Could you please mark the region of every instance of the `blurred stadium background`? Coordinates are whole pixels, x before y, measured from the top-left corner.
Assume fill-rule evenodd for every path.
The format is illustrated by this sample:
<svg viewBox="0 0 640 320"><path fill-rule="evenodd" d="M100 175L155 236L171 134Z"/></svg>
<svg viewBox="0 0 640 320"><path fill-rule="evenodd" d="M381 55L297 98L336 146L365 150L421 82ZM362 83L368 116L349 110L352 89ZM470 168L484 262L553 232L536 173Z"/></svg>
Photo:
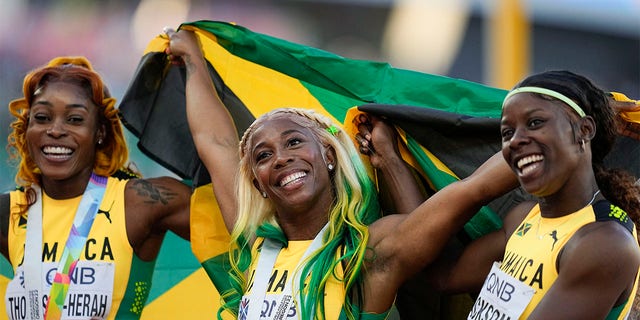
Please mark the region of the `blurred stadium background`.
<svg viewBox="0 0 640 320"><path fill-rule="evenodd" d="M29 70L59 55L86 55L105 79L114 97L121 98L148 41L166 26L177 27L182 21L215 20L235 22L258 32L330 51L351 58L391 62L396 67L460 78L508 89L525 74L550 69L567 69L586 75L606 89L622 92L633 98L640 98L640 0L355 0L114 0L1 0L0 21L0 118L0 135L7 137L10 120L7 109L8 102L21 95L22 76ZM5 148L0 153L0 191L13 188L13 167L7 163ZM132 158L145 176L168 174L133 149Z"/></svg>

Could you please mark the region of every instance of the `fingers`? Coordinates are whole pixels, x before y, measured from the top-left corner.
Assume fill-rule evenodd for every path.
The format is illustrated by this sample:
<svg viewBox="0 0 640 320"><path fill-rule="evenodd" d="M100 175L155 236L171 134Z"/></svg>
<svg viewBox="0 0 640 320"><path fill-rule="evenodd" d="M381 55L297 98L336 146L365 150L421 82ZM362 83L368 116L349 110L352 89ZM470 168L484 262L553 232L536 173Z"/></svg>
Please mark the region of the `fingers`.
<svg viewBox="0 0 640 320"><path fill-rule="evenodd" d="M166 55L167 53L167 58L174 64L178 63L179 59L172 54L172 47L173 43L172 39L173 35L175 35L176 31L172 28L168 26L164 26L166 27L163 27L163 32L167 37L170 41L169 44L165 50Z"/></svg>
<svg viewBox="0 0 640 320"><path fill-rule="evenodd" d="M365 139L370 141L371 139L371 133L373 129L371 123L361 123L357 125L358 129L358 133Z"/></svg>
<svg viewBox="0 0 640 320"><path fill-rule="evenodd" d="M358 144L359 150L362 154L367 155L371 155L374 151L372 146L368 140L359 133L355 134L355 139Z"/></svg>
<svg viewBox="0 0 640 320"><path fill-rule="evenodd" d="M621 112L625 112L632 111L638 108L638 104L635 103L631 101L618 101L611 99L609 100L610 104L612 108L616 111Z"/></svg>
<svg viewBox="0 0 640 320"><path fill-rule="evenodd" d="M176 31L172 28L168 26L165 26L163 29L163 33L167 35L170 39L172 35L175 34Z"/></svg>
<svg viewBox="0 0 640 320"><path fill-rule="evenodd" d="M169 39L169 44L165 52L172 64L184 65L185 61L185 57L192 56L196 56L199 52L200 49L198 45L198 41L194 34L190 31L181 29L177 31L175 29L168 27L164 27L163 31Z"/></svg>
<svg viewBox="0 0 640 320"><path fill-rule="evenodd" d="M363 137L368 140L372 139L371 138L371 133L373 129L373 126L370 119L369 115L365 114L360 114L357 118L357 125L358 131L361 135Z"/></svg>
<svg viewBox="0 0 640 320"><path fill-rule="evenodd" d="M365 155L371 155L375 153L371 140L373 127L370 120L369 115L365 114L359 114L355 120L359 132L355 135L355 139L358 144L360 152Z"/></svg>
<svg viewBox="0 0 640 320"><path fill-rule="evenodd" d="M354 136L359 152L364 155L368 156L371 164L374 168L379 169L385 166L385 163L394 163L394 158L400 157L400 153L396 144L397 132L395 128L386 118L376 116L369 114L360 114L354 119L354 123L357 127L358 132Z"/></svg>

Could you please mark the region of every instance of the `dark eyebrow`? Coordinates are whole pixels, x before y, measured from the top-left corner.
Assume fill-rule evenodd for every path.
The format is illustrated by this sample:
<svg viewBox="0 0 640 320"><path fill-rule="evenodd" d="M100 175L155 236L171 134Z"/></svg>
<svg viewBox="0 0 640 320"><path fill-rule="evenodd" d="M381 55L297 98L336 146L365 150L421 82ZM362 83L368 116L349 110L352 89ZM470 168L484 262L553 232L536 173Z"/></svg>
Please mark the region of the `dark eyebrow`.
<svg viewBox="0 0 640 320"><path fill-rule="evenodd" d="M73 104L68 104L64 106L68 109L72 109L77 108L88 110L88 108L86 105L80 104L75 104L71 103ZM46 100L35 100L33 103L33 105L42 105L48 107L53 107L52 103Z"/></svg>
<svg viewBox="0 0 640 320"><path fill-rule="evenodd" d="M291 129L284 131L281 135L281 136L285 136L292 133L303 133L300 130L296 129Z"/></svg>
<svg viewBox="0 0 640 320"><path fill-rule="evenodd" d="M283 137L293 133L298 133L302 134L302 131L301 131L297 129L290 129L282 132L280 136ZM252 148L251 153L255 152L255 150L262 146L265 143L261 142L257 144Z"/></svg>
<svg viewBox="0 0 640 320"><path fill-rule="evenodd" d="M529 110L524 114L528 117L531 117L532 114L538 112L546 112L545 108L541 107L535 107L530 110ZM502 125L505 121L503 116L501 116L500 124Z"/></svg>

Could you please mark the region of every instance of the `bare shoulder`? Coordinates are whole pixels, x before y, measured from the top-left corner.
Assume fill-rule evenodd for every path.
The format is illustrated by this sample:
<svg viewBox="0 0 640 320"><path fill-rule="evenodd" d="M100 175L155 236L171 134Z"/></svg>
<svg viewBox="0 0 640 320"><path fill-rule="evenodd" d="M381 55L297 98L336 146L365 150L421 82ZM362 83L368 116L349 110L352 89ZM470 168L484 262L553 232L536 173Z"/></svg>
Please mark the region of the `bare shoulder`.
<svg viewBox="0 0 640 320"><path fill-rule="evenodd" d="M629 230L620 223L613 221L600 221L587 224L576 232L562 250L557 261L559 288L564 288L567 293L579 297L586 301L591 297L597 296L598 301L602 304L618 305L627 299L632 291L640 263L640 248L635 238Z"/></svg>
<svg viewBox="0 0 640 320"><path fill-rule="evenodd" d="M635 275L640 265L640 247L633 234L622 225L614 221L601 221L588 224L579 229L569 241L564 248L561 254L558 265L561 272L564 266L571 266L572 272L583 272L587 274L594 270L609 270L611 276L618 275L622 272L626 272Z"/></svg>
<svg viewBox="0 0 640 320"><path fill-rule="evenodd" d="M628 253L636 253L640 254L640 248L637 241L631 232L622 225L614 221L599 221L597 222L590 223L580 228L567 244L567 248L578 248L583 247L586 245L594 246L596 248L604 248L608 250L623 250L625 251L631 249Z"/></svg>

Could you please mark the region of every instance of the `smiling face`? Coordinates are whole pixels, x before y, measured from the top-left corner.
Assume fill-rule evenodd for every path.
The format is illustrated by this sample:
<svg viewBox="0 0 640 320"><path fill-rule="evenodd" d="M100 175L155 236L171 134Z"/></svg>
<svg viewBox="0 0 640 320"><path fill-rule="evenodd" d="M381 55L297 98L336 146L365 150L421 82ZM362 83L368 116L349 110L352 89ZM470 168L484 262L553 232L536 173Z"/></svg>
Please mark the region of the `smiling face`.
<svg viewBox="0 0 640 320"><path fill-rule="evenodd" d="M577 167L584 159L581 154L578 132L571 126L569 108L557 100L548 100L531 93L521 93L511 96L505 103L501 122L502 152L504 157L518 177L520 183L527 192L539 197L547 196L555 193L570 181Z"/></svg>
<svg viewBox="0 0 640 320"><path fill-rule="evenodd" d="M30 108L28 126L26 132L26 139L30 155L42 173L43 184L46 189L47 183L75 182L82 185L82 190L93 168L97 143L104 133L104 128L98 125L98 109L88 96L87 92L79 86L71 83L54 81L46 84L35 94Z"/></svg>
<svg viewBox="0 0 640 320"><path fill-rule="evenodd" d="M254 130L249 144L248 153L255 178L254 183L260 192L265 192L267 196L276 206L276 211L280 214L291 211L298 212L309 212L327 207L331 204L333 196L331 181L327 167L327 163L334 163L334 155L319 142L312 130L299 124L293 118L280 116L265 121Z"/></svg>

